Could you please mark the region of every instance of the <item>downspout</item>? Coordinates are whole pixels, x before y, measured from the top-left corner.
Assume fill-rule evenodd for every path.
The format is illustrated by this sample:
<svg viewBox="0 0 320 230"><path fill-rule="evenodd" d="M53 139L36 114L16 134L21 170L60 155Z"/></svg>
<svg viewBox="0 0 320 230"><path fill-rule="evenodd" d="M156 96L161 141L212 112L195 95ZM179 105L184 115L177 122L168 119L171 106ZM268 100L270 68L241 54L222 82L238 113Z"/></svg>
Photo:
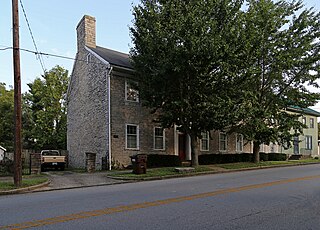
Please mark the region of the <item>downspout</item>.
<svg viewBox="0 0 320 230"><path fill-rule="evenodd" d="M110 84L111 80L111 73L113 69L113 67L109 67L109 70L107 74L107 81L108 87L107 85L108 99L108 133L108 166L110 171L111 169L111 162L112 158L111 151L111 103L110 98L111 100L111 94L110 90L111 90Z"/></svg>

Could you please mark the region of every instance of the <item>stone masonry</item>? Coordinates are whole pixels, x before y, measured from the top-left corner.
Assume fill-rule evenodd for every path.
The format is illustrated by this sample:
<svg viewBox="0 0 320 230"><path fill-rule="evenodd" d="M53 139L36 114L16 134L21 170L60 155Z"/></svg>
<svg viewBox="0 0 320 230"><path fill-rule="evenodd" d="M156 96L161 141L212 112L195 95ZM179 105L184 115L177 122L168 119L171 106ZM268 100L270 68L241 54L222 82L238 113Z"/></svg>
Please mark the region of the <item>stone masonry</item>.
<svg viewBox="0 0 320 230"><path fill-rule="evenodd" d="M84 16L77 26L77 44L78 48L68 90L68 117L67 146L69 153L69 162L71 167L76 167L85 168L86 161L86 157L85 153L88 152L96 154L95 168L99 170L101 167L102 159L108 159L109 153L112 157L112 161L108 163L115 167L123 168L131 163L130 156L137 154L178 154L179 133L175 128L165 129L165 150L154 150L154 128L160 126L152 121L156 118L150 114L149 110L141 105L140 101L130 101L126 100L126 82L130 82L135 81L133 68L126 66L121 66L121 62L123 58L128 61L129 56L109 49L108 54L115 55L107 57L115 60L107 60L97 53L105 48L97 48L96 44L95 25L95 18L90 16ZM200 151L200 154L225 153L237 153L236 148L236 134L228 134L227 141L227 148L224 152L219 150L219 131L210 131L209 151ZM138 133L139 147L136 149L126 149L126 124L134 125L138 127ZM243 152L252 152L252 144L243 140ZM110 124L111 130L109 130L109 111L110 113ZM186 160L190 159L190 154L188 152ZM108 84L109 73L110 75L110 87ZM111 154L109 151L109 144L111 148ZM189 152L191 147L186 147ZM109 88L110 90L110 102L109 99ZM186 146L190 143L186 142Z"/></svg>
<svg viewBox="0 0 320 230"><path fill-rule="evenodd" d="M107 122L108 100L106 87L107 83L107 66L98 59L94 59L85 47L95 47L95 19L89 16L84 16L77 28L78 40L78 50L71 77L68 93L68 122L67 145L69 152L69 162L71 167L85 167L85 152L93 152L97 154L96 168L101 168L101 158L107 154L106 151L108 143L108 127Z"/></svg>

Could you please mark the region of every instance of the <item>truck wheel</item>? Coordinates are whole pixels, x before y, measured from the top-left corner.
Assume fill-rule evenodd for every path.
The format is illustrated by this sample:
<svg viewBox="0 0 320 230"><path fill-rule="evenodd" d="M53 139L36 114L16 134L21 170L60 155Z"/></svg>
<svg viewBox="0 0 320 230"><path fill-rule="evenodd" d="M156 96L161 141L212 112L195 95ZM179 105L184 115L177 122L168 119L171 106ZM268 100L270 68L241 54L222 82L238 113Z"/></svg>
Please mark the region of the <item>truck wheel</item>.
<svg viewBox="0 0 320 230"><path fill-rule="evenodd" d="M64 171L65 170L65 166L64 165L60 167L61 171Z"/></svg>

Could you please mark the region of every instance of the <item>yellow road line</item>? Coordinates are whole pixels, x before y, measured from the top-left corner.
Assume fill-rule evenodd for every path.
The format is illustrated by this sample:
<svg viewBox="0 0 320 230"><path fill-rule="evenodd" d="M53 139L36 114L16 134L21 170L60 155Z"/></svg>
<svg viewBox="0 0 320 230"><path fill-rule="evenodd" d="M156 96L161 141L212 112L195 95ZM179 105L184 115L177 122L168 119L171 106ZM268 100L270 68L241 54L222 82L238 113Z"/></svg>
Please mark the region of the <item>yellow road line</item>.
<svg viewBox="0 0 320 230"><path fill-rule="evenodd" d="M111 214L125 212L145 208L158 206L192 200L220 195L225 194L238 192L247 190L254 189L262 188L276 185L280 185L295 182L315 179L319 179L320 175L315 175L317 176L312 176L297 178L282 180L271 182L264 183L231 188L219 190L211 192L179 197L160 200L129 205L120 206L116 207L84 212L81 212L73 214L48 218L42 220L38 220L9 225L0 227L0 229L24 229L49 225L77 220L82 219Z"/></svg>

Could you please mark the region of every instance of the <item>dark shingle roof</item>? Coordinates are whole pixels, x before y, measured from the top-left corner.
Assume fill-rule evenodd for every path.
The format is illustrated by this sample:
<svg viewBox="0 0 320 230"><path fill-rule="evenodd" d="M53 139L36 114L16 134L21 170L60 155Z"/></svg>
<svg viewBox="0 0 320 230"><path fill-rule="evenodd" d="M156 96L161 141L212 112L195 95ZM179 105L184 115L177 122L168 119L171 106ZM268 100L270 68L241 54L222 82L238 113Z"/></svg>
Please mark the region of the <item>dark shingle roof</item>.
<svg viewBox="0 0 320 230"><path fill-rule="evenodd" d="M301 108L297 106L292 106L288 109L290 110L290 109L294 111L298 111L306 114L313 115L319 117L320 117L320 113L319 112L314 110L310 108Z"/></svg>
<svg viewBox="0 0 320 230"><path fill-rule="evenodd" d="M96 48L89 47L89 49L90 49L112 65L123 67L127 68L132 69L132 66L130 62L129 55L127 54L116 51L109 49L97 46Z"/></svg>

